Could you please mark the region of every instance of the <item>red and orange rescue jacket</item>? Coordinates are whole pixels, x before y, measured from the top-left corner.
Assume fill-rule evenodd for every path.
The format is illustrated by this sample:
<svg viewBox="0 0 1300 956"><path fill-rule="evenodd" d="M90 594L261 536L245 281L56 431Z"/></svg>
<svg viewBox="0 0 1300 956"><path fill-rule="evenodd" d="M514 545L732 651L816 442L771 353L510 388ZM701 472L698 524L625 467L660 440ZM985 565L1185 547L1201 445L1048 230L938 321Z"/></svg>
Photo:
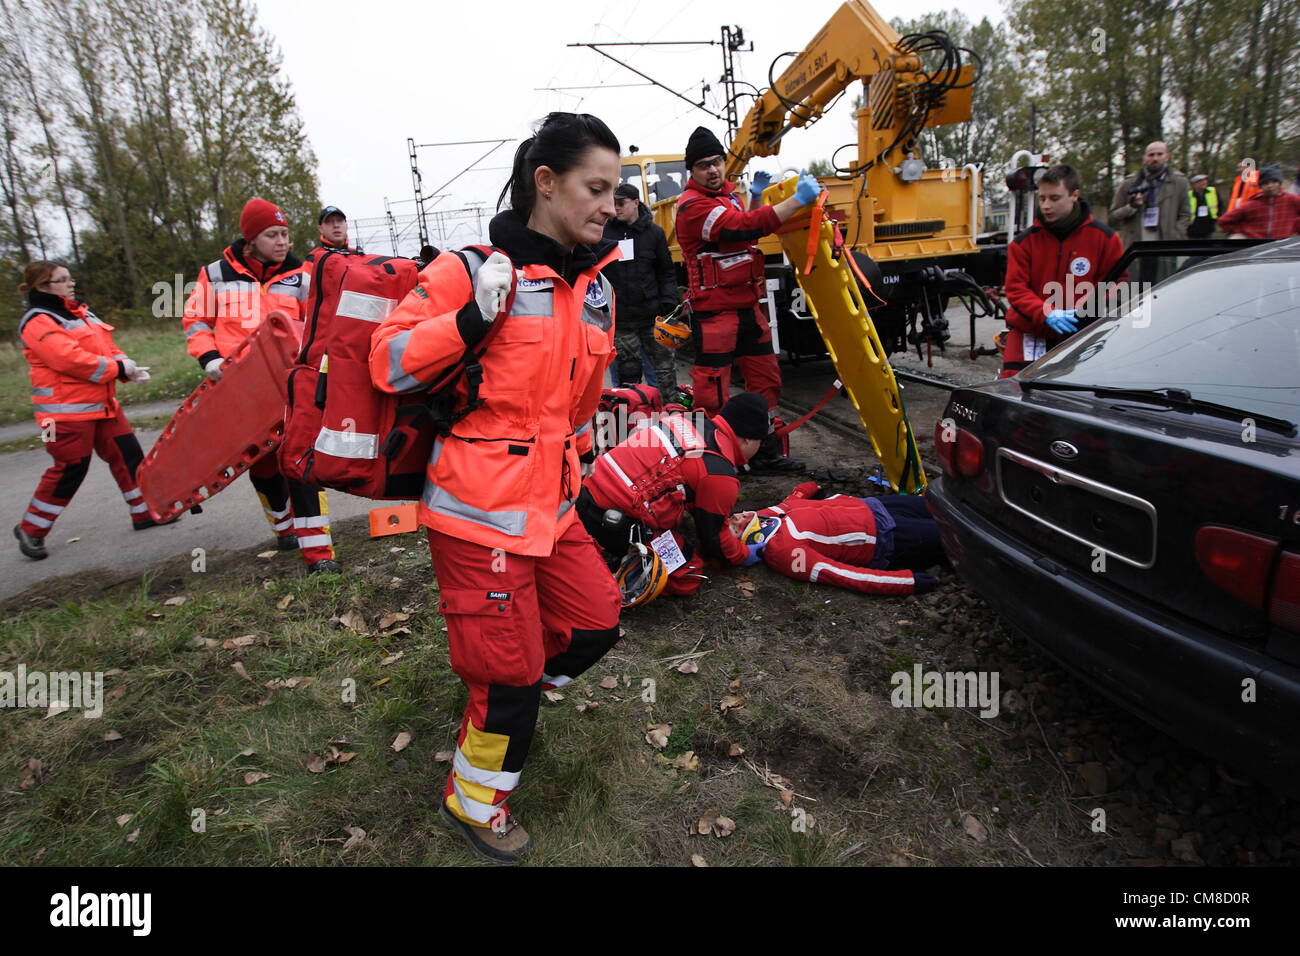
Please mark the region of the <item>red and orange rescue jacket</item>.
<svg viewBox="0 0 1300 956"><path fill-rule="evenodd" d="M230 356L241 342L255 330L272 309L281 309L296 322L300 333L309 281L300 261L291 254L278 266L265 265L245 256L245 241L241 238L225 249L222 258L208 265L200 272L196 286L187 300L182 320L188 351L203 367L214 358Z"/></svg>
<svg viewBox="0 0 1300 956"><path fill-rule="evenodd" d="M452 425L450 437L435 439L419 513L422 524L441 533L514 554L541 557L552 553L555 542L576 518L573 508L581 486L580 456L591 448L591 421L600 400L603 375L613 356L614 304L612 286L598 271L618 256L615 243L569 249L532 230L511 210L495 216L490 227L491 244L510 256L517 272L513 304L481 358L483 405ZM421 271L418 284L380 325L372 341L370 362L373 385L386 392L401 393L425 389L483 338L488 328L472 295L479 259L444 252ZM463 378L456 387L456 408L464 405L466 385Z"/></svg>
<svg viewBox="0 0 1300 956"><path fill-rule="evenodd" d="M672 413L641 422L630 435L610 451L598 457L585 487L601 509L614 509L638 520L654 534L677 527L688 508L694 516L701 553L712 559L738 565L747 555L747 551L725 524L740 492L736 468L742 461L738 440L724 418L707 419L702 413Z"/></svg>
<svg viewBox="0 0 1300 956"><path fill-rule="evenodd" d="M710 312L754 308L763 294L764 260L755 241L777 230L781 224L773 207L767 205L745 212L732 184L728 180L720 191L714 192L690 180L680 196L676 212L676 234L681 250L688 283L687 297L693 310Z"/></svg>
<svg viewBox="0 0 1300 956"><path fill-rule="evenodd" d="M29 309L20 320L19 334L28 363L33 409L37 422L93 420L112 417L116 414L115 383L123 370L118 360L126 357L111 338L112 327L90 312L84 303L33 290L28 293Z"/></svg>

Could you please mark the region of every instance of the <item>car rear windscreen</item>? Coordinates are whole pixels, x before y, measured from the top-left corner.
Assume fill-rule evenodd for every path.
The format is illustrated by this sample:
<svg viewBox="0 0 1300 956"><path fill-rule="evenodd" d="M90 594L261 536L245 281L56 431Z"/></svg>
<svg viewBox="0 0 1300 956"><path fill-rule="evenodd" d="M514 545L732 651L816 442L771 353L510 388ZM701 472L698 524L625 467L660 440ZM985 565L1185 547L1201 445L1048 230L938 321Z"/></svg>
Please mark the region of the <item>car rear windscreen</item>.
<svg viewBox="0 0 1300 956"><path fill-rule="evenodd" d="M1103 291L1111 296L1111 317L1097 321L1021 373L1022 378L1120 388L1145 389L1180 388L1196 399L1296 422L1300 420L1300 262L1275 260L1215 264L1174 278L1141 295L1128 296L1135 284L1121 283Z"/></svg>

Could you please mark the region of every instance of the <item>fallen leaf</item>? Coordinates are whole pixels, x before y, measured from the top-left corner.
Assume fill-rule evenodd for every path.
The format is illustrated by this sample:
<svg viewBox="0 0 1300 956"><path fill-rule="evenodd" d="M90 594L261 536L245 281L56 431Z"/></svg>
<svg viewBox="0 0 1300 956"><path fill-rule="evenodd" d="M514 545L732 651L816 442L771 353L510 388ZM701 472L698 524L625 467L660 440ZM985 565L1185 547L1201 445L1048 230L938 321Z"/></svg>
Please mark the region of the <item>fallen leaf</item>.
<svg viewBox="0 0 1300 956"><path fill-rule="evenodd" d="M778 795L781 802L787 808L791 806L795 797L793 790L781 790Z"/></svg>
<svg viewBox="0 0 1300 956"><path fill-rule="evenodd" d="M755 594L756 586L753 581L738 581L738 587L747 597L751 597Z"/></svg>
<svg viewBox="0 0 1300 956"><path fill-rule="evenodd" d="M738 693L741 688L741 678L736 678L731 681L728 686L729 693Z"/></svg>
<svg viewBox="0 0 1300 956"><path fill-rule="evenodd" d="M359 613L355 611L348 611L339 617L339 623L355 631L364 631L367 627L363 616Z"/></svg>
<svg viewBox="0 0 1300 956"><path fill-rule="evenodd" d="M731 743L728 749L728 757L738 757L745 753L745 748L739 744Z"/></svg>
<svg viewBox="0 0 1300 956"><path fill-rule="evenodd" d="M389 588L394 590L398 589L402 585L403 581L400 577L393 577L389 584Z"/></svg>
<svg viewBox="0 0 1300 956"><path fill-rule="evenodd" d="M734 607L724 607L724 614L728 615L732 615L734 612Z"/></svg>
<svg viewBox="0 0 1300 956"><path fill-rule="evenodd" d="M133 818L134 814L128 814L123 814L115 818L115 823L119 828L123 826Z"/></svg>
<svg viewBox="0 0 1300 956"><path fill-rule="evenodd" d="M709 865L703 856L699 854L692 854L691 859L692 865L696 867L707 868Z"/></svg>
<svg viewBox="0 0 1300 956"><path fill-rule="evenodd" d="M118 686L109 691L105 696L105 701L114 700L124 695L125 691L125 685L118 685Z"/></svg>
<svg viewBox="0 0 1300 956"><path fill-rule="evenodd" d="M256 636L250 634L227 640L221 643L222 648L228 650L236 650L240 648L250 646L256 643Z"/></svg>
<svg viewBox="0 0 1300 956"><path fill-rule="evenodd" d="M547 701L551 703L557 703L565 699L565 695L555 691L549 690L543 692Z"/></svg>
<svg viewBox="0 0 1300 956"><path fill-rule="evenodd" d="M266 551L257 554L257 557L261 559L268 559L273 558L277 555L278 551L276 550L272 550Z"/></svg>
<svg viewBox="0 0 1300 956"><path fill-rule="evenodd" d="M671 761L671 765L679 769L689 772L698 770L700 762L698 756L692 751L687 751Z"/></svg>
<svg viewBox="0 0 1300 956"><path fill-rule="evenodd" d="M253 680L244 667L243 663L238 661L232 664L232 668L239 676L245 680L252 682Z"/></svg>
<svg viewBox="0 0 1300 956"><path fill-rule="evenodd" d="M725 714L731 710L743 707L745 702L742 698L732 695L727 695L722 698L719 705L720 713Z"/></svg>
<svg viewBox="0 0 1300 956"><path fill-rule="evenodd" d="M80 541L82 539L78 536L67 539L66 543L69 544L75 543Z"/></svg>
<svg viewBox="0 0 1300 956"><path fill-rule="evenodd" d="M718 815L714 820L712 824L712 831L716 838L725 838L735 831L736 827L734 820L722 815Z"/></svg>
<svg viewBox="0 0 1300 956"><path fill-rule="evenodd" d="M647 742L658 749L662 750L666 745L671 734L672 724L651 724L647 726L648 733L644 736Z"/></svg>
<svg viewBox="0 0 1300 956"><path fill-rule="evenodd" d="M616 689L618 686L618 679L613 676L607 676L600 681L600 687L604 689Z"/></svg>
<svg viewBox="0 0 1300 956"><path fill-rule="evenodd" d="M378 624L378 628L382 630L389 628L394 624L406 621L410 619L410 614L398 612L394 612L386 615L381 618Z"/></svg>
<svg viewBox="0 0 1300 956"><path fill-rule="evenodd" d="M404 547L391 547L389 552L393 554L405 552L407 549Z"/></svg>
<svg viewBox="0 0 1300 956"><path fill-rule="evenodd" d="M247 748L239 753L238 756L243 757L251 756L257 753L256 749L252 748Z"/></svg>
<svg viewBox="0 0 1300 956"><path fill-rule="evenodd" d="M140 833L140 829L138 828L129 834L125 837L125 842L130 843L135 843Z"/></svg>
<svg viewBox="0 0 1300 956"><path fill-rule="evenodd" d="M383 632L382 636L386 638L398 635L408 635L412 634L411 628L404 626Z"/></svg>
<svg viewBox="0 0 1300 956"><path fill-rule="evenodd" d="M596 709L600 706L599 702L592 700L588 700L576 706L576 708L579 713L585 713Z"/></svg>
<svg viewBox="0 0 1300 956"><path fill-rule="evenodd" d="M123 736L118 732L114 730L110 730L103 735L101 739L105 742L109 742L122 740Z"/></svg>
<svg viewBox="0 0 1300 956"><path fill-rule="evenodd" d="M694 659L689 659L681 663L676 669L680 673L686 675L696 674L699 670L698 662Z"/></svg>
<svg viewBox="0 0 1300 956"><path fill-rule="evenodd" d="M366 831L359 827L351 826L344 829L349 834L349 838L344 844L342 849L345 851L364 841L367 835Z"/></svg>
<svg viewBox="0 0 1300 956"><path fill-rule="evenodd" d="M399 651L394 654L388 656L381 659L380 666L388 666L400 660L404 655L404 651Z"/></svg>
<svg viewBox="0 0 1300 956"><path fill-rule="evenodd" d="M187 598L184 596L175 596L164 601L164 606L180 606L186 603Z"/></svg>
<svg viewBox="0 0 1300 956"><path fill-rule="evenodd" d="M406 731L402 731L396 737L390 745L393 751L399 752L405 749L410 743L412 739L412 735Z"/></svg>
<svg viewBox="0 0 1300 956"><path fill-rule="evenodd" d="M454 756L454 751L439 751L434 756L435 762L450 762Z"/></svg>
<svg viewBox="0 0 1300 956"><path fill-rule="evenodd" d="M971 837L980 843L986 842L988 838L988 832L986 827L976 818L971 814L967 813L963 818L962 823L963 829L967 835Z"/></svg>
<svg viewBox="0 0 1300 956"><path fill-rule="evenodd" d="M155 612L151 612L147 615L150 619L157 620L163 618L163 614Z"/></svg>
<svg viewBox="0 0 1300 956"><path fill-rule="evenodd" d="M70 705L57 701L52 701L49 705L45 717L48 718L68 711L71 709Z"/></svg>
<svg viewBox="0 0 1300 956"><path fill-rule="evenodd" d="M714 821L717 817L718 813L715 809L707 810L704 815L700 817L695 827L694 832L700 835L706 835L710 833Z"/></svg>
<svg viewBox="0 0 1300 956"><path fill-rule="evenodd" d="M317 773L323 773L327 765L325 760L320 756L316 754L312 754L309 758L307 765L308 772Z"/></svg>
<svg viewBox="0 0 1300 956"><path fill-rule="evenodd" d="M122 669L118 668L114 668L103 672L103 676L108 677L117 676L125 673Z"/></svg>
<svg viewBox="0 0 1300 956"><path fill-rule="evenodd" d="M277 609L282 611L288 608L292 604L295 599L295 595L291 594L286 594L277 601L276 605Z"/></svg>
<svg viewBox="0 0 1300 956"><path fill-rule="evenodd" d="M270 774L258 771L246 772L243 778L245 785L252 785L266 779L270 779Z"/></svg>
<svg viewBox="0 0 1300 956"><path fill-rule="evenodd" d="M379 687L391 681L391 678L385 677L373 683L371 687Z"/></svg>

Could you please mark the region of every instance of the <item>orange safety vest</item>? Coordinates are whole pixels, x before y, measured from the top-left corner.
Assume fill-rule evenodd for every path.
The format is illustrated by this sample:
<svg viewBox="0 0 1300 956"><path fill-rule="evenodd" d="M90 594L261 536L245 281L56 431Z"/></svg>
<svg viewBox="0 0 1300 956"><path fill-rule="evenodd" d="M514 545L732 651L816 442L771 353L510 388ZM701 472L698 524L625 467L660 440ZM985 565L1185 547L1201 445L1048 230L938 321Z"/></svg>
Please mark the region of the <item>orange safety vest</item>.
<svg viewBox="0 0 1300 956"><path fill-rule="evenodd" d="M30 308L19 322L19 334L28 364L34 415L39 425L49 421L74 421L112 418L117 412L115 389L119 370L117 360L127 357L115 344L111 335L112 327L79 304L71 309L62 297L34 291L28 295Z"/></svg>
<svg viewBox="0 0 1300 956"><path fill-rule="evenodd" d="M448 437L435 439L418 514L425 527L483 546L525 556L546 557L576 517L573 507L581 487L580 456L591 449L591 421L601 397L603 375L613 356L614 288L599 270L619 256L616 247L569 283L547 265L531 264L517 267L514 300L482 357L481 406L454 424ZM478 323L473 284L481 261L475 257L443 253L421 271L418 284L380 325L373 339L370 360L372 382L383 391L399 393L425 389L461 358L467 347L458 330L457 315L464 309ZM463 407L468 388L462 379L455 389L455 408Z"/></svg>
<svg viewBox="0 0 1300 956"><path fill-rule="evenodd" d="M257 328L272 309L282 309L295 323L295 328L301 334L303 307L307 297L309 278L300 261L291 255L262 279L257 279L244 258L244 240L240 239L224 250L223 258L209 264L201 271L195 287L187 301L182 319L188 353L198 359L212 352L226 358Z"/></svg>
<svg viewBox="0 0 1300 956"><path fill-rule="evenodd" d="M1236 208L1247 199L1261 192L1259 185L1259 171L1255 169L1250 169L1236 178L1230 196L1227 208L1229 212Z"/></svg>

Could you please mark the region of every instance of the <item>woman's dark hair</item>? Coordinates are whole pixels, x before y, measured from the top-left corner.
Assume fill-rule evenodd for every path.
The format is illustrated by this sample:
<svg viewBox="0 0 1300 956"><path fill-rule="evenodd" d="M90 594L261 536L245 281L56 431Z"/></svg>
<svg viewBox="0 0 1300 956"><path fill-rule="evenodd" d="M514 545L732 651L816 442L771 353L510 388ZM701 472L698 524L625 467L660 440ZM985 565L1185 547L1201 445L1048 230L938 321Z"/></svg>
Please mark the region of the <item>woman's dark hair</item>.
<svg viewBox="0 0 1300 956"><path fill-rule="evenodd" d="M534 174L539 167L546 166L561 176L578 164L586 150L594 146L605 147L619 155L621 148L617 138L603 121L593 115L552 111L537 127L534 135L522 142L516 151L510 179L500 194L497 205L499 210L509 195L510 209L526 220L530 217L535 201Z"/></svg>
<svg viewBox="0 0 1300 956"><path fill-rule="evenodd" d="M59 268L66 268L62 262L51 260L37 260L30 263L25 267L23 281L18 288L19 294L26 294L41 285L48 283Z"/></svg>

